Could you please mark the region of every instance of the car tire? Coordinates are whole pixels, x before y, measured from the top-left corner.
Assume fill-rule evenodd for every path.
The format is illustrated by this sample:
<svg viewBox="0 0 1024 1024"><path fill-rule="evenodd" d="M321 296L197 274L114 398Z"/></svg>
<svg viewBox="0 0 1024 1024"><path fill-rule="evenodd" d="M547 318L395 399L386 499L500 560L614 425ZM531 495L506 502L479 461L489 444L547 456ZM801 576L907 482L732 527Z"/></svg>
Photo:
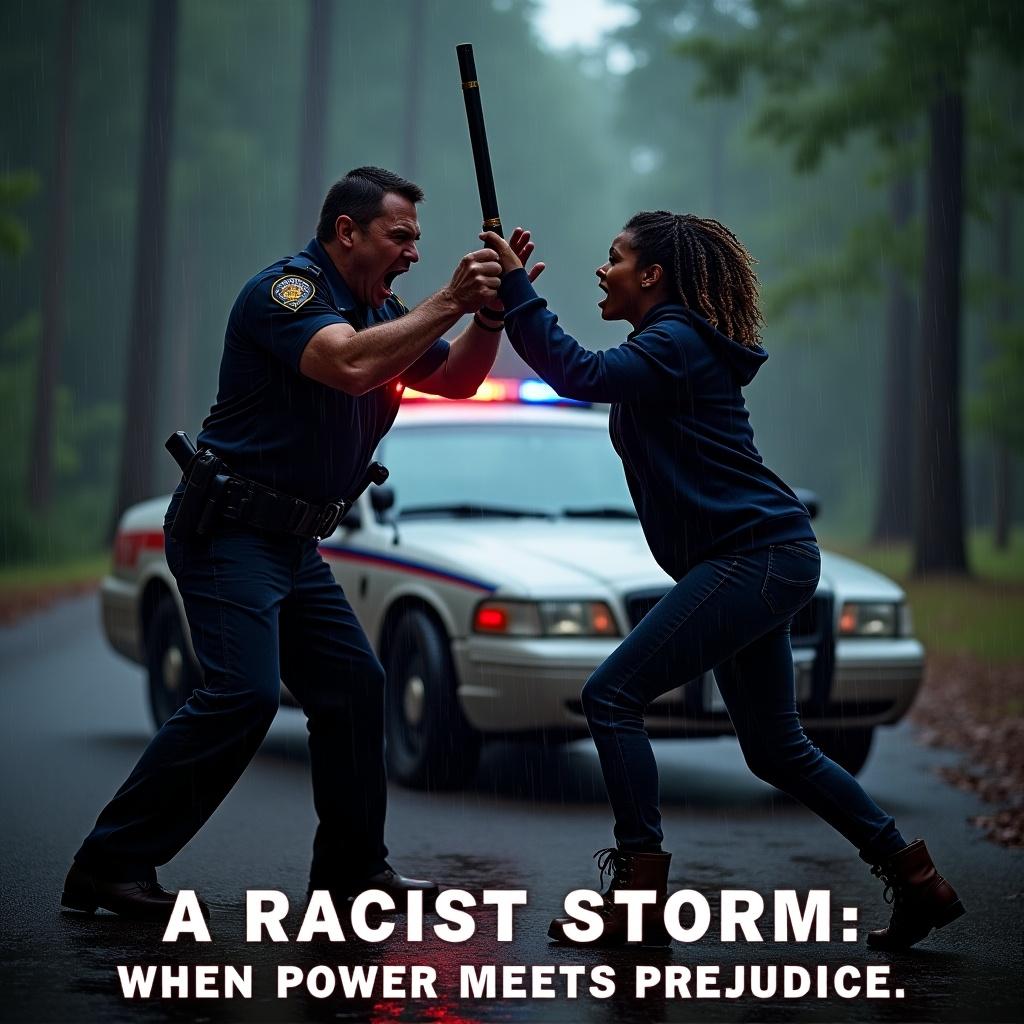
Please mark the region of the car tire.
<svg viewBox="0 0 1024 1024"><path fill-rule="evenodd" d="M156 606L146 632L146 663L148 675L148 692L151 715L158 729L182 706L201 683L201 677L189 651L177 606L170 596L164 596Z"/></svg>
<svg viewBox="0 0 1024 1024"><path fill-rule="evenodd" d="M828 757L852 775L857 775L863 768L870 754L874 733L874 728L861 728L859 729L840 729L808 733L809 739Z"/></svg>
<svg viewBox="0 0 1024 1024"><path fill-rule="evenodd" d="M448 639L442 627L423 610L414 609L404 613L391 634L385 654L387 679L386 710L387 765L390 777L408 787L420 789L454 789L463 787L475 777L479 761L481 738L467 723L458 702L455 674Z"/></svg>

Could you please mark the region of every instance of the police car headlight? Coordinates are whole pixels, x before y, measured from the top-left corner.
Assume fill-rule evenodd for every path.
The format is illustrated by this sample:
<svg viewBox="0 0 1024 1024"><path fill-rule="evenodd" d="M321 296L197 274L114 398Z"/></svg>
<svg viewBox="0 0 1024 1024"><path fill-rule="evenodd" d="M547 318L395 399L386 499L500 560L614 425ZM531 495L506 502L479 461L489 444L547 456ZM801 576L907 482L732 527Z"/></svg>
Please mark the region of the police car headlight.
<svg viewBox="0 0 1024 1024"><path fill-rule="evenodd" d="M615 636L619 634L610 609L604 602L577 602L542 602L539 607L544 634L551 636Z"/></svg>
<svg viewBox="0 0 1024 1024"><path fill-rule="evenodd" d="M486 600L476 607L473 626L475 632L493 635L514 636L575 636L582 637L605 636L618 636L619 632L609 606L603 602L571 601L557 601L533 602Z"/></svg>
<svg viewBox="0 0 1024 1024"><path fill-rule="evenodd" d="M894 603L866 602L847 602L842 607L839 622L838 635L848 637L887 638L899 635L900 618L899 611L900 606Z"/></svg>

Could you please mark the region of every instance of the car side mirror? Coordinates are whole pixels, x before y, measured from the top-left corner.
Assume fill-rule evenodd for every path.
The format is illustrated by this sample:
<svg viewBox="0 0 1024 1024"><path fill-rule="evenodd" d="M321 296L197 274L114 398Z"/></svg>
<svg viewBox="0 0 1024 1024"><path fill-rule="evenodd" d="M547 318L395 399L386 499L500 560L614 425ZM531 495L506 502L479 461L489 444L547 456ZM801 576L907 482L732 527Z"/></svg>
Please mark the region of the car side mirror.
<svg viewBox="0 0 1024 1024"><path fill-rule="evenodd" d="M374 486L370 491L371 505L379 522L384 522L388 511L395 505L396 497L394 488L388 485Z"/></svg>
<svg viewBox="0 0 1024 1024"><path fill-rule="evenodd" d="M815 492L801 488L796 488L795 491L796 496L807 509L811 519L816 519L820 512L820 500Z"/></svg>
<svg viewBox="0 0 1024 1024"><path fill-rule="evenodd" d="M348 531L355 531L361 529L363 525L361 513L358 503L352 507L352 508L343 519L340 525L343 530Z"/></svg>

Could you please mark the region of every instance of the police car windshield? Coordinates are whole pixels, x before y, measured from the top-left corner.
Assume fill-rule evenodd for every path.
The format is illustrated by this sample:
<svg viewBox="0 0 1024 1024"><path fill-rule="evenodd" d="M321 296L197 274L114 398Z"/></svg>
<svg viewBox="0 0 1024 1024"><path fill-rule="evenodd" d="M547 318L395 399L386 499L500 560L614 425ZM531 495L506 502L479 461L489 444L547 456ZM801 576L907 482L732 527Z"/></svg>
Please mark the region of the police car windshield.
<svg viewBox="0 0 1024 1024"><path fill-rule="evenodd" d="M401 517L405 508L411 516L420 516L429 507L437 517L465 517L464 509L500 509L504 517L513 514L619 519L635 516L620 462L604 430L587 427L465 423L461 424L398 426L387 436L380 453L389 470L396 497L394 514Z"/></svg>

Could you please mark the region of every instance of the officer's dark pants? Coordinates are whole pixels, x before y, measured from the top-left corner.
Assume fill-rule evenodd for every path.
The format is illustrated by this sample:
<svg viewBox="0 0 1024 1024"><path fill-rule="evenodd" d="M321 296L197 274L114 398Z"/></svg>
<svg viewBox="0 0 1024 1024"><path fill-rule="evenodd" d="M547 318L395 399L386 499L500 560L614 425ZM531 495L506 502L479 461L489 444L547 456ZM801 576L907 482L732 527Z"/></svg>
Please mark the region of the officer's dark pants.
<svg viewBox="0 0 1024 1024"><path fill-rule="evenodd" d="M384 672L342 591L313 542L221 522L212 535L179 543L165 534L168 563L180 589L204 681L187 702L156 734L132 772L102 813L75 858L80 865L113 881L152 878L155 867L169 861L196 833L228 793L260 745L278 709L282 678L307 715L314 804L319 818L311 872L313 886L340 885L382 871L387 851L383 839L386 799L383 741ZM252 838L276 825L269 818L253 821Z"/></svg>
<svg viewBox="0 0 1024 1024"><path fill-rule="evenodd" d="M757 776L795 797L845 836L869 863L880 863L906 845L892 818L877 806L848 772L827 757L806 738L797 713L790 630L793 615L814 596L821 561L815 543L797 542L705 561L696 566L660 601L586 683L581 698L598 751L615 818L615 835L619 848L637 850L657 848L662 840L657 768L643 718L647 705L659 696L712 668L748 765Z"/></svg>

